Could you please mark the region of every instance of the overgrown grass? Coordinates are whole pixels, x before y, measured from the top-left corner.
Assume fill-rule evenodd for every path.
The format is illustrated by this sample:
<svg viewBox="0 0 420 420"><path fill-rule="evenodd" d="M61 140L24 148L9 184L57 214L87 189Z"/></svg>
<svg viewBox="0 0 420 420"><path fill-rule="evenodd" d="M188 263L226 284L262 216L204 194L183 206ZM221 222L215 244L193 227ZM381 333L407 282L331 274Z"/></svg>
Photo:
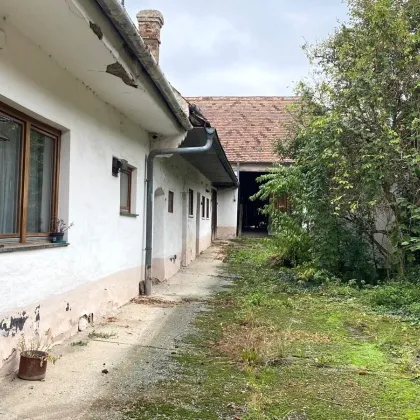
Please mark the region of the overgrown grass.
<svg viewBox="0 0 420 420"><path fill-rule="evenodd" d="M420 295L413 284L396 285L392 283L372 288L361 288L354 284L344 284L320 274L305 276L295 270L279 269L273 264L276 250L270 240L247 240L231 244L229 248L228 269L237 278L233 287L215 298L213 311L202 314L197 320L197 333L189 339L189 345L176 356L176 373L172 380L161 382L144 394L144 398L125 414L130 419L333 419L420 419L420 346L417 305L416 300Z"/></svg>

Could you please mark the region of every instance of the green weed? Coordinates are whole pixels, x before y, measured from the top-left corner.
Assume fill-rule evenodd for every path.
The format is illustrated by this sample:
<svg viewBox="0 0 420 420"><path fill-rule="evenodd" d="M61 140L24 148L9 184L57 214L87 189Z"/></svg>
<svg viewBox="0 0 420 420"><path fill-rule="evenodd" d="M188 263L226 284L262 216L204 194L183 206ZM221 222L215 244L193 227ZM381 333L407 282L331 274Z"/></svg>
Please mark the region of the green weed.
<svg viewBox="0 0 420 420"><path fill-rule="evenodd" d="M75 341L77 342L73 342L72 341L71 346L87 346L88 343L85 341Z"/></svg>
<svg viewBox="0 0 420 420"><path fill-rule="evenodd" d="M101 332L97 332L94 330L88 334L88 337L91 339L108 339L116 337L118 335L114 332L108 333Z"/></svg>

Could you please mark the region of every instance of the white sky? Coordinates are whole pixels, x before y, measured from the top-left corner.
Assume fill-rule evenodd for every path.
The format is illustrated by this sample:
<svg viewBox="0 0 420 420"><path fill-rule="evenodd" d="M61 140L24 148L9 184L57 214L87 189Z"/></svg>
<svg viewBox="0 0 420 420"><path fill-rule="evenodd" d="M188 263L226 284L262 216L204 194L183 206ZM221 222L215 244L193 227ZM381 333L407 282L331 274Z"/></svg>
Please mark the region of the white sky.
<svg viewBox="0 0 420 420"><path fill-rule="evenodd" d="M301 47L305 41L312 43L323 39L333 32L338 22L346 20L347 6L340 0L129 0L125 0L126 8L132 19L136 22L136 13L143 9L156 9L161 11L165 20L161 35L160 64L168 79L184 96L239 95L292 95L295 83L308 74L309 66Z"/></svg>

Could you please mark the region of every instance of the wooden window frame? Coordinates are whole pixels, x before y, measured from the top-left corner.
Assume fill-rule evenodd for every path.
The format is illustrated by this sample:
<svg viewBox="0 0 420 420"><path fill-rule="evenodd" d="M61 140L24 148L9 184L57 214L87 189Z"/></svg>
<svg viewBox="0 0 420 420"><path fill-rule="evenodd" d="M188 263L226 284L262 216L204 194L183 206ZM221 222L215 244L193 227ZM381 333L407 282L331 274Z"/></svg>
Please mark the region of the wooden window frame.
<svg viewBox="0 0 420 420"><path fill-rule="evenodd" d="M28 238L37 237L48 237L51 232L39 233L35 233L27 232L28 193L29 187L30 146L30 134L32 129L44 134L54 139L53 168L51 207L51 220L56 219L58 214L59 173L61 141L61 131L37 120L1 102L0 103L0 112L15 121L22 126L22 131L19 176L20 176L18 198L18 224L18 232L14 234L0 234L0 239L19 239L19 243L26 244Z"/></svg>
<svg viewBox="0 0 420 420"><path fill-rule="evenodd" d="M121 201L120 204L120 212L131 214L132 206L132 180L133 168L129 167L126 169L122 169L121 168L120 173L124 173L128 175L128 207L121 206ZM121 178L120 181L121 183Z"/></svg>
<svg viewBox="0 0 420 420"><path fill-rule="evenodd" d="M210 217L210 202L209 198L206 198L206 219L209 219Z"/></svg>
<svg viewBox="0 0 420 420"><path fill-rule="evenodd" d="M168 212L170 213L174 213L174 193L171 191L169 191L168 194Z"/></svg>
<svg viewBox="0 0 420 420"><path fill-rule="evenodd" d="M192 217L194 216L194 191L191 189L189 189L188 196L188 214L191 218Z"/></svg>

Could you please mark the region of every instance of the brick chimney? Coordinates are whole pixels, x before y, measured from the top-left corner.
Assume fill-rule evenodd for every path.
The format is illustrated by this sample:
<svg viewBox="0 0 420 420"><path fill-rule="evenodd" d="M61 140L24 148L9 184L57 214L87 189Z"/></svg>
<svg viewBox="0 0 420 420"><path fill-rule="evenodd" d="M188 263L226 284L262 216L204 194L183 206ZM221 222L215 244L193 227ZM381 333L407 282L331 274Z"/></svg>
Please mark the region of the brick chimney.
<svg viewBox="0 0 420 420"><path fill-rule="evenodd" d="M160 33L162 27L164 23L163 15L159 11L155 10L141 10L136 15L138 23L138 28L141 36L148 47L151 53L155 59L158 64L159 62Z"/></svg>

